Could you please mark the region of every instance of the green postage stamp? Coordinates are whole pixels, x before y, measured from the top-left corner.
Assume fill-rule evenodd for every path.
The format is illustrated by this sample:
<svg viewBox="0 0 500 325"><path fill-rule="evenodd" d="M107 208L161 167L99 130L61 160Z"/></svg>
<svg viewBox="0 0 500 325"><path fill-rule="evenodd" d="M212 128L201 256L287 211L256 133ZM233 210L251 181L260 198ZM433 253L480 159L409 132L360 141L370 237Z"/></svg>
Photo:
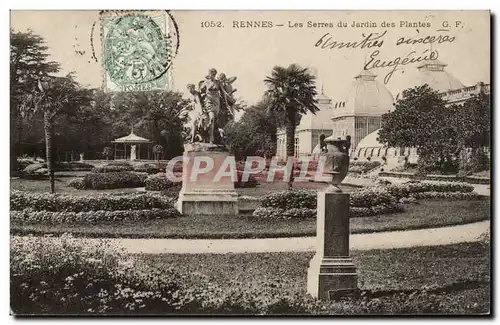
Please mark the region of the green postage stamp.
<svg viewBox="0 0 500 325"><path fill-rule="evenodd" d="M166 90L171 88L172 48L170 21L167 11L103 11L101 15L101 34L104 90L109 91L133 91Z"/></svg>

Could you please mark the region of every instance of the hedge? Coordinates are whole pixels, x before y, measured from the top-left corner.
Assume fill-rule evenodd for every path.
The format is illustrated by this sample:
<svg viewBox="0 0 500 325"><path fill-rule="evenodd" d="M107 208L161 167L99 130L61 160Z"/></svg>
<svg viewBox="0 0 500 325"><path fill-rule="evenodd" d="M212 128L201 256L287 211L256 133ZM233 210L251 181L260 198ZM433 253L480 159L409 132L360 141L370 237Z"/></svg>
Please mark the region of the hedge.
<svg viewBox="0 0 500 325"><path fill-rule="evenodd" d="M292 207L297 208L316 209L317 201L317 194L315 191L307 190L286 190L284 191L276 192L272 192L262 196L261 199L262 203L262 207L267 208L271 208L288 209Z"/></svg>
<svg viewBox="0 0 500 325"><path fill-rule="evenodd" d="M370 171L381 165L382 164L378 161L361 161L357 160L359 161L351 161L350 164L349 168L349 172L356 173L365 173Z"/></svg>
<svg viewBox="0 0 500 325"><path fill-rule="evenodd" d="M313 219L317 217L317 211L315 207L314 209L308 208L293 208L289 209L265 207L259 207L253 211L253 217L264 219ZM405 208L395 203L390 204L382 204L370 207L349 207L349 217L352 218L366 217L397 212L403 212Z"/></svg>
<svg viewBox="0 0 500 325"><path fill-rule="evenodd" d="M85 163L79 162L57 162L53 164L53 168L55 172L58 171L91 171L94 167L93 165ZM36 174L47 173L47 163L33 163L24 168L23 172L29 174L38 173Z"/></svg>
<svg viewBox="0 0 500 325"><path fill-rule="evenodd" d="M92 173L101 173L118 172L129 171L133 171L134 169L132 166L128 165L105 165L107 166L97 167L96 167L92 169Z"/></svg>
<svg viewBox="0 0 500 325"><path fill-rule="evenodd" d="M137 172L144 172L150 174L156 174L161 172L162 170L157 166L150 164L144 164L133 167L135 168L132 169Z"/></svg>
<svg viewBox="0 0 500 325"><path fill-rule="evenodd" d="M405 183L397 184L389 184L384 186L391 195L398 199L405 197L409 197L412 193L433 192L461 192L466 193L471 192L475 189L473 186L467 183L459 182L430 182L410 181Z"/></svg>
<svg viewBox="0 0 500 325"><path fill-rule="evenodd" d="M457 200L469 200L488 199L488 197L474 192L420 192L418 193L414 193L410 195L410 198L419 199L436 199Z"/></svg>
<svg viewBox="0 0 500 325"><path fill-rule="evenodd" d="M84 190L86 189L86 185L85 178L83 177L79 178L73 179L68 183L68 186L79 190Z"/></svg>
<svg viewBox="0 0 500 325"><path fill-rule="evenodd" d="M126 161L111 161L107 163L107 166L132 166L130 162Z"/></svg>
<svg viewBox="0 0 500 325"><path fill-rule="evenodd" d="M169 179L167 178L165 173L160 173L156 174L150 175L145 179L144 183L146 191L162 191L175 187L180 187L182 184L182 182L173 182Z"/></svg>
<svg viewBox="0 0 500 325"><path fill-rule="evenodd" d="M352 192L350 195L350 205L354 207L364 207L368 208L385 204L386 205L394 205L397 201L395 197L390 194L385 187L379 187L376 186L364 188L358 191Z"/></svg>
<svg viewBox="0 0 500 325"><path fill-rule="evenodd" d="M143 221L157 219L166 219L175 218L182 215L173 207L168 207L164 209L156 209L142 210L106 211L102 210L98 211L90 211L72 212L64 211L60 212L42 211L37 211L30 208L19 211L10 211L10 220L15 222L24 223L30 223L32 222L50 224L69 223L77 222L80 223L96 223L104 221Z"/></svg>
<svg viewBox="0 0 500 325"><path fill-rule="evenodd" d="M289 209L266 207L260 207L255 209L253 213L253 217L264 219L307 219L316 217L316 209L304 208L293 208Z"/></svg>
<svg viewBox="0 0 500 325"><path fill-rule="evenodd" d="M31 209L35 211L67 212L106 211L140 210L155 209L166 209L171 208L173 203L172 199L159 195L155 195L147 193L139 193L115 195L104 194L88 196L76 196L56 194L28 192L13 190L10 194L10 206L11 210L20 211L26 209Z"/></svg>
<svg viewBox="0 0 500 325"><path fill-rule="evenodd" d="M292 208L301 208L316 209L317 203L317 192L309 190L284 190L286 191L274 192L265 195L261 197L262 203L262 207L266 207L286 209ZM383 204L390 205L394 205L397 201L388 191L381 187L369 187L350 193L350 207L370 207Z"/></svg>
<svg viewBox="0 0 500 325"><path fill-rule="evenodd" d="M140 187L144 186L144 182L147 176L147 173L138 173L126 171L120 172L91 173L85 175L84 182L85 180L85 188L94 189L105 189L128 188L133 188Z"/></svg>

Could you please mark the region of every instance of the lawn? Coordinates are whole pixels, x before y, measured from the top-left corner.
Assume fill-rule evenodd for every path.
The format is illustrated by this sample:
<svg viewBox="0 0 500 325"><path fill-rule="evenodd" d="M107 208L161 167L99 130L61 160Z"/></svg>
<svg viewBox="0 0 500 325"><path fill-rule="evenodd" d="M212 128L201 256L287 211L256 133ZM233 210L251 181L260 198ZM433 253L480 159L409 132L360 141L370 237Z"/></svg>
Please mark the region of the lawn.
<svg viewBox="0 0 500 325"><path fill-rule="evenodd" d="M134 193L139 191L135 188L125 188L101 190L78 190L68 186L69 182L73 179L80 177L82 177L90 172L59 172L65 176L55 178L55 193L68 194L78 196L84 196L102 193ZM10 180L10 186L11 190L17 190L37 192L50 192L50 184L48 179L26 179L18 178ZM66 177L70 175L75 175L72 177Z"/></svg>
<svg viewBox="0 0 500 325"><path fill-rule="evenodd" d="M372 296L378 297L370 302L369 310L390 314L406 313L443 312L453 314L487 313L490 309L490 244L478 242L434 247L422 247L397 249L362 251L353 251L352 256L358 269L358 284L360 289L370 291ZM161 269L172 267L183 273L198 272L206 276L213 282L226 287L238 285L243 290L250 288L263 291L275 282L286 280L287 288L293 292L306 294L307 270L312 253L258 253L236 254L227 254L170 254L137 256L147 264ZM364 306L352 301L346 308L345 302L335 302L332 309L355 314L362 313ZM379 304L378 310L373 306L374 302ZM409 292L420 289L418 294ZM387 299L381 303L380 299Z"/></svg>
<svg viewBox="0 0 500 325"><path fill-rule="evenodd" d="M212 238L259 238L282 237L313 236L316 231L316 219L296 220L266 220L256 219L251 216L203 216L185 216L177 219L155 220L144 222L120 222L92 224L61 224L49 225L31 224L33 225L11 223L11 233L22 234L42 234L51 233L56 234L68 232L89 237L119 237L142 238L187 238L191 239ZM419 204L406 205L406 212L371 217L355 218L351 219L351 233L366 233L383 231L427 228L469 223L490 219L490 200L461 201L421 200Z"/></svg>
<svg viewBox="0 0 500 325"><path fill-rule="evenodd" d="M72 179L85 176L88 172L56 172L55 185L56 193L76 195L84 196L99 193L133 193L139 190L136 188L127 188L107 190L78 190L68 186L69 183ZM13 190L18 190L38 192L50 192L50 184L48 179L27 179L17 178L10 180L10 188ZM289 185L285 182L280 181L278 182L263 182L254 188L239 188L235 189L238 194L250 196L260 196L272 192L286 190ZM294 188L311 189L319 190L324 188L328 185L324 183L306 182L294 183ZM360 188L359 187L342 184L341 187L345 192L351 192Z"/></svg>

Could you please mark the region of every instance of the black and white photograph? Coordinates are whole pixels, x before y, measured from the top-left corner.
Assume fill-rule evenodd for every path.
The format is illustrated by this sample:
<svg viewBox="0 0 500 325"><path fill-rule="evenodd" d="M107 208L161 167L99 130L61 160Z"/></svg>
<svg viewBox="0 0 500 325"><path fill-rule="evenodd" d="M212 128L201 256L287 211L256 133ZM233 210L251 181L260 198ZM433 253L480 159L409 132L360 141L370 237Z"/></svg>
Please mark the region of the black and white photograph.
<svg viewBox="0 0 500 325"><path fill-rule="evenodd" d="M492 154L491 12L487 10L106 10L17 10L10 10L10 50L9 119L10 143L9 296L11 317L48 316L428 316L492 316L491 182Z"/></svg>

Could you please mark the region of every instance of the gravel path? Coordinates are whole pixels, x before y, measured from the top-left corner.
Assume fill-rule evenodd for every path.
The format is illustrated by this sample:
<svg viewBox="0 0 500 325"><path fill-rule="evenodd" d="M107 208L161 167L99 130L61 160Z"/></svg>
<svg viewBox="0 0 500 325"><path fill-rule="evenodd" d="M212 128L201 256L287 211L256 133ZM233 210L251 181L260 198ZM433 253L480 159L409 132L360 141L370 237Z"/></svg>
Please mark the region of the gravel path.
<svg viewBox="0 0 500 325"><path fill-rule="evenodd" d="M300 237L295 238L253 239L220 239L212 240L208 239L198 240L174 239L122 239L116 238L106 239L106 245L111 245L125 250L130 253L158 254L171 253L189 254L206 253L242 253L249 252L253 253L270 252L294 252L315 251L315 237ZM438 228L416 230L384 232L368 234L355 234L350 236L350 245L352 250L362 250L396 248L423 246L434 246L477 241L485 233L489 232L490 221L483 221L469 224ZM104 241L102 239L82 238L77 240L92 242ZM44 237L48 245L53 238L49 237ZM35 237L24 237L29 240Z"/></svg>

